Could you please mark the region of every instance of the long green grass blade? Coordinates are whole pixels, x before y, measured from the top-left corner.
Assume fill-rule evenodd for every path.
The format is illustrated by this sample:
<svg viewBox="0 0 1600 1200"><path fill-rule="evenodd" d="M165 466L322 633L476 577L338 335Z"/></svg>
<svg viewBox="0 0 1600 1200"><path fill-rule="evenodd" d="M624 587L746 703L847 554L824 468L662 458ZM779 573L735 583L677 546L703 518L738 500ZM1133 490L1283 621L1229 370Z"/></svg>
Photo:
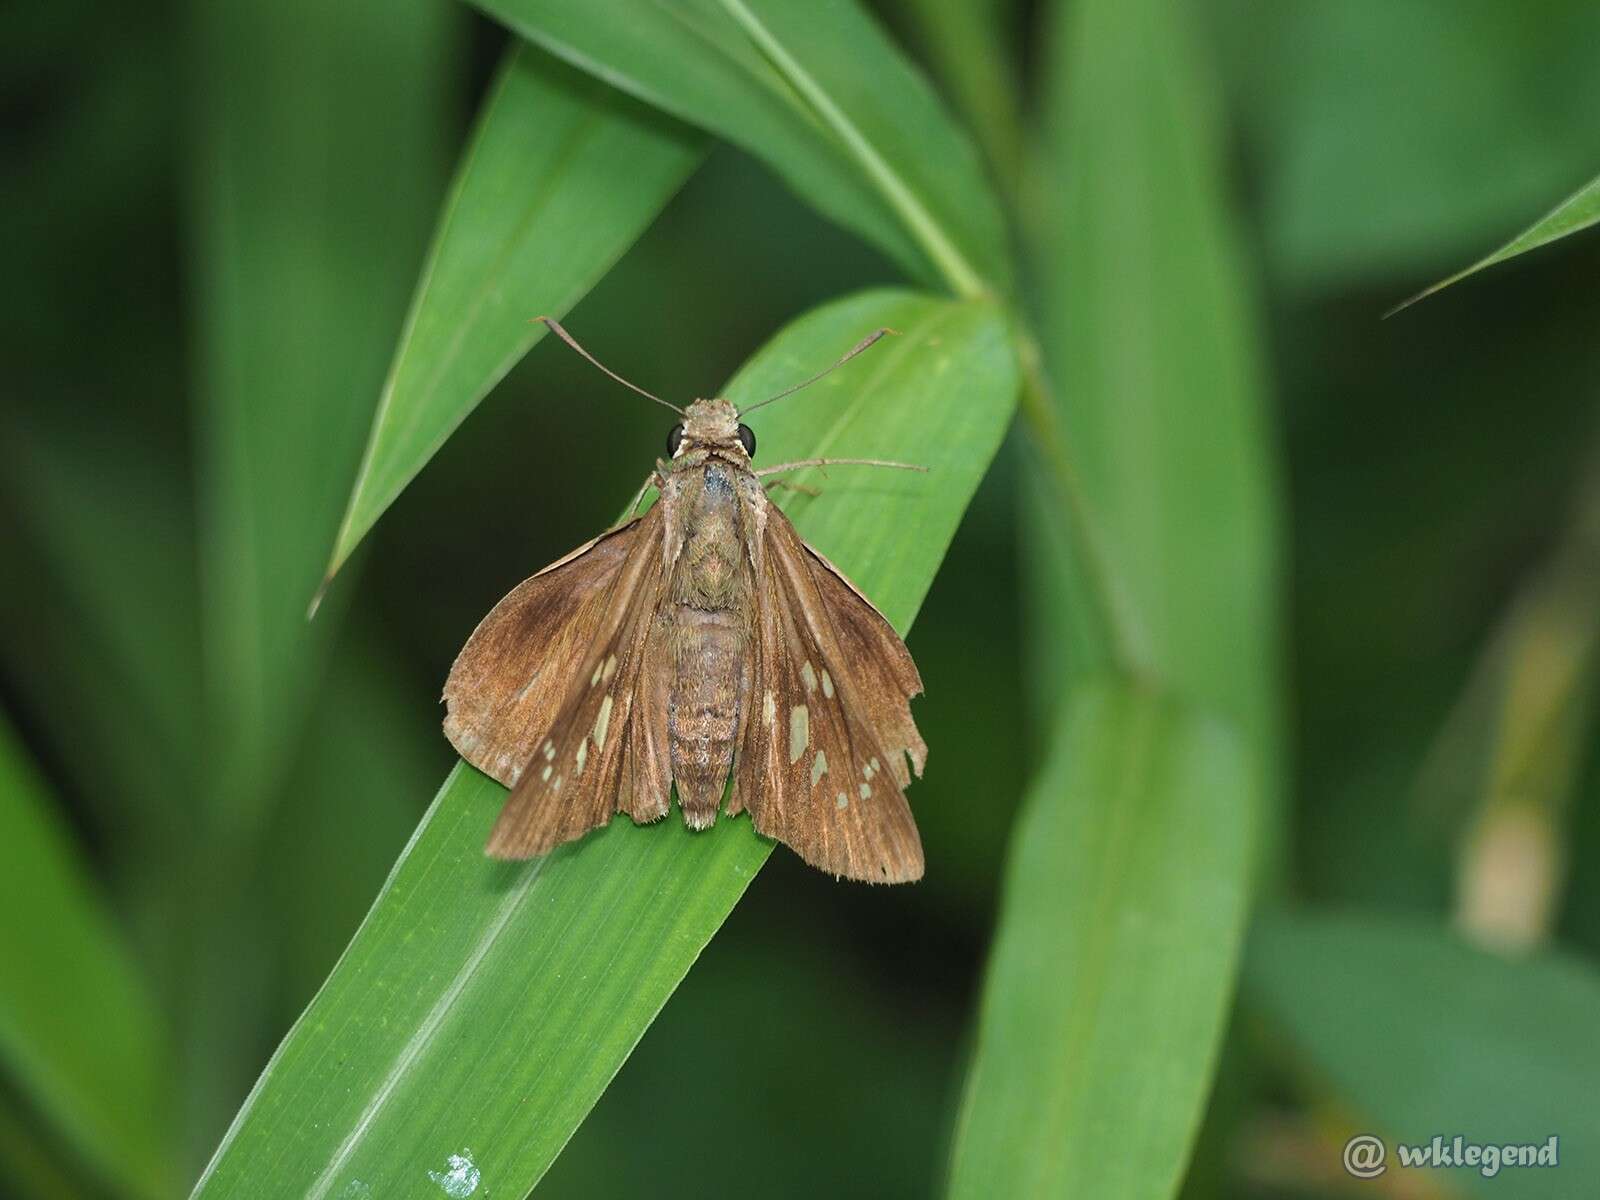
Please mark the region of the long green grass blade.
<svg viewBox="0 0 1600 1200"><path fill-rule="evenodd" d="M197 6L198 117L192 151L197 412L203 612L213 773L208 815L220 826L248 828L283 775L326 633L305 625L306 602L316 588L422 251L429 220L442 188L458 39L454 13L430 0L272 3L229 0Z"/></svg>
<svg viewBox="0 0 1600 1200"><path fill-rule="evenodd" d="M969 295L1006 283L1009 271L1003 220L971 142L950 119L925 81L854 0L825 0L800 6L781 0L603 0L576 6L556 0L480 0L479 6L511 29L579 67L691 123L705 128L764 160L806 201L890 254L914 279Z"/></svg>
<svg viewBox="0 0 1600 1200"><path fill-rule="evenodd" d="M641 829L624 819L533 864L495 864L481 853L504 789L464 766L450 776L338 967L274 1056L195 1191L200 1197L428 1195L428 1180L490 1195L520 1196L538 1180L772 850L740 817L695 836L676 819ZM818 481L824 493L790 509L805 536L847 570L901 630L907 627L1008 424L1017 388L1005 321L993 305L879 291L835 302L790 325L737 376L728 395L745 403L797 381L882 324L904 333L821 383L755 416L762 461L777 462L824 452L868 456L888 453L932 467L927 475L838 466Z"/></svg>
<svg viewBox="0 0 1600 1200"><path fill-rule="evenodd" d="M1600 1147L1600 1107L1594 1103L1594 1081L1600 1077L1600 978L1592 964L1555 951L1504 958L1473 948L1440 927L1391 915L1276 914L1259 922L1250 937L1243 983L1248 997L1290 1044L1314 1083L1330 1089L1339 1106L1361 1126L1349 1130L1412 1143L1426 1143L1436 1135L1484 1144L1540 1143L1559 1135L1560 1165L1553 1169L1507 1169L1491 1179L1474 1169L1424 1172L1467 1192L1491 1197L1566 1198L1588 1189Z"/></svg>
<svg viewBox="0 0 1600 1200"><path fill-rule="evenodd" d="M171 1114L166 1038L146 986L12 731L0 722L0 914L0 1064L20 1092L101 1179L135 1196L171 1195Z"/></svg>
<svg viewBox="0 0 1600 1200"><path fill-rule="evenodd" d="M1035 696L1048 712L1046 763L1017 830L952 1165L951 1195L1058 1195L1163 1200L1181 1187L1219 1057L1253 875L1261 811L1276 772L1279 736L1272 466L1266 443L1255 339L1228 225L1210 93L1184 9L1172 0L1081 0L1052 9L1040 173L1030 182L1030 227L1043 268L1040 340L1046 373L1029 382L1037 480L1030 492L1038 563L1032 585ZM1086 623L1078 614L1104 602L1104 620Z"/></svg>
<svg viewBox="0 0 1600 1200"><path fill-rule="evenodd" d="M1145 692L1119 683L1076 688L1060 719L1046 766L1033 786L1013 836L997 938L984 991L976 1049L954 1147L951 1196L1086 1196L1112 1200L1171 1196L1177 1190L1210 1085L1243 938L1250 858L1252 767L1232 732Z"/></svg>
<svg viewBox="0 0 1600 1200"><path fill-rule="evenodd" d="M1600 176L1586 184L1505 244L1466 268L1432 285L1392 310L1390 315L1485 269L1591 227L1600 221Z"/></svg>
<svg viewBox="0 0 1600 1200"><path fill-rule="evenodd" d="M364 458L327 568L330 578L382 513L493 386L547 330L532 318L545 314L563 316L632 244L703 158L704 137L525 45L511 52L486 102L457 173L374 419Z"/></svg>
<svg viewBox="0 0 1600 1200"><path fill-rule="evenodd" d="M1279 666L1274 486L1256 332L1228 222L1219 133L1210 117L1214 101L1183 6L1172 0L1085 0L1061 5L1049 42L1054 88L1047 102L1043 176L1035 182L1035 226L1047 268L1041 337L1066 437L1077 463L1130 668L1205 709L1237 722L1264 764L1276 756Z"/></svg>

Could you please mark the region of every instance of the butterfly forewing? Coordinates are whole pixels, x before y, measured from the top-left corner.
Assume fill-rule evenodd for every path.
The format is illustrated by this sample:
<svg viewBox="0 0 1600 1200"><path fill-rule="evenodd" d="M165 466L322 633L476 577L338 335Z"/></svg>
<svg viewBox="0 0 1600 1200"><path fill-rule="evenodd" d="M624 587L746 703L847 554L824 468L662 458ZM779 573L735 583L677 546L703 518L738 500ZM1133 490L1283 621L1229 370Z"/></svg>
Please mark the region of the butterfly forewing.
<svg viewBox="0 0 1600 1200"><path fill-rule="evenodd" d="M591 654L623 564L642 537L638 519L598 537L524 581L503 598L479 624L455 660L444 688L446 736L463 758L507 787L514 786L532 755L536 740L546 734L564 706L583 661Z"/></svg>
<svg viewBox="0 0 1600 1200"><path fill-rule="evenodd" d="M499 681L495 691L511 701L481 715L471 728L479 743L491 740L522 767L514 773L515 784L490 837L488 851L498 857L521 858L539 854L607 822L618 807L634 699L660 596L660 516L654 509L618 534L626 534L624 552L618 564L597 563L592 574L603 579L593 597L575 609L565 625L540 629L546 644L561 650L569 640L582 644L582 654L557 654L532 676L534 689L561 697L558 708L547 702L534 714L523 711L516 679ZM461 657L474 663L493 652L495 631L481 627ZM549 570L552 576L586 569L586 559L609 544L603 538L586 551ZM653 804L665 811L665 791ZM633 804L642 806L647 798L639 794ZM461 748L460 730L451 739ZM495 713L512 719L496 723ZM515 605L504 620L514 621ZM516 591L500 607L512 604ZM484 645L474 647L482 633Z"/></svg>
<svg viewBox="0 0 1600 1200"><path fill-rule="evenodd" d="M873 882L902 882L920 878L924 866L920 840L902 788L911 778L903 757L909 752L919 774L926 750L909 717L908 700L922 688L902 644L884 619L849 583L803 543L786 518L774 508L768 514L760 562L765 584L758 591L757 662L731 811L748 808L758 831L787 843L809 863L835 875Z"/></svg>

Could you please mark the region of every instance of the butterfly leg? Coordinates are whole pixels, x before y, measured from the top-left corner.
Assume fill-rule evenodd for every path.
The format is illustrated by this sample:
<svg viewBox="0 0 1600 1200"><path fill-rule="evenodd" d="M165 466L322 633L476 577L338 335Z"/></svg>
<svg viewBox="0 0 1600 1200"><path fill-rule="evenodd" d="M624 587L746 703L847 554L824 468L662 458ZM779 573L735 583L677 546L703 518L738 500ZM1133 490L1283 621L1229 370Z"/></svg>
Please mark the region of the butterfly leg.
<svg viewBox="0 0 1600 1200"><path fill-rule="evenodd" d="M614 530L628 523L634 516L647 491L653 486L659 486L658 472L652 471L646 478L634 495L625 509L622 517L610 528Z"/></svg>
<svg viewBox="0 0 1600 1200"><path fill-rule="evenodd" d="M770 491L775 488L781 488L812 497L818 497L821 493L819 489L805 485L798 485L788 481L775 479L763 484L765 490Z"/></svg>

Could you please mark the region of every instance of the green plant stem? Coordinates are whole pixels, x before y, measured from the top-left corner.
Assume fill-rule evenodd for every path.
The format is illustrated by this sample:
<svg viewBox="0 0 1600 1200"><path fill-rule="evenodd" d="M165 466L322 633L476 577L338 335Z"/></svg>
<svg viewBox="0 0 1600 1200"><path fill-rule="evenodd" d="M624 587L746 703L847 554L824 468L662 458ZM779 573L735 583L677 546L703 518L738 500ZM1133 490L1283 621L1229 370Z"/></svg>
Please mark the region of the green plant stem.
<svg viewBox="0 0 1600 1200"><path fill-rule="evenodd" d="M741 0L721 0L724 7L773 66L812 109L821 122L833 131L897 214L959 297L970 299L990 294L990 288L896 171L892 169L867 138L817 82Z"/></svg>
<svg viewBox="0 0 1600 1200"><path fill-rule="evenodd" d="M1069 542L1078 549L1078 565L1086 580L1084 621L1094 645L1104 650L1104 665L1127 677L1134 674L1130 642L1113 600L1110 569L1105 558L1051 390L1037 342L1030 331L1021 328L1015 337L1021 372L1020 410L1045 466L1047 480L1070 527Z"/></svg>

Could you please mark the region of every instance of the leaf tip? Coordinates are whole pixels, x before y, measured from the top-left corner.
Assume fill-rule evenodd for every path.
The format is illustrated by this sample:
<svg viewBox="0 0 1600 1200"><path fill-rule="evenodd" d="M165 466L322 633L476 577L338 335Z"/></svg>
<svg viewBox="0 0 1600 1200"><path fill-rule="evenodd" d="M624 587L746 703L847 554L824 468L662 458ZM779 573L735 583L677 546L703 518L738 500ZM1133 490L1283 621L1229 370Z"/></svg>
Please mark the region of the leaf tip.
<svg viewBox="0 0 1600 1200"><path fill-rule="evenodd" d="M306 609L305 620L309 623L315 618L323 599L328 591L338 569L337 565L331 565L312 597Z"/></svg>

